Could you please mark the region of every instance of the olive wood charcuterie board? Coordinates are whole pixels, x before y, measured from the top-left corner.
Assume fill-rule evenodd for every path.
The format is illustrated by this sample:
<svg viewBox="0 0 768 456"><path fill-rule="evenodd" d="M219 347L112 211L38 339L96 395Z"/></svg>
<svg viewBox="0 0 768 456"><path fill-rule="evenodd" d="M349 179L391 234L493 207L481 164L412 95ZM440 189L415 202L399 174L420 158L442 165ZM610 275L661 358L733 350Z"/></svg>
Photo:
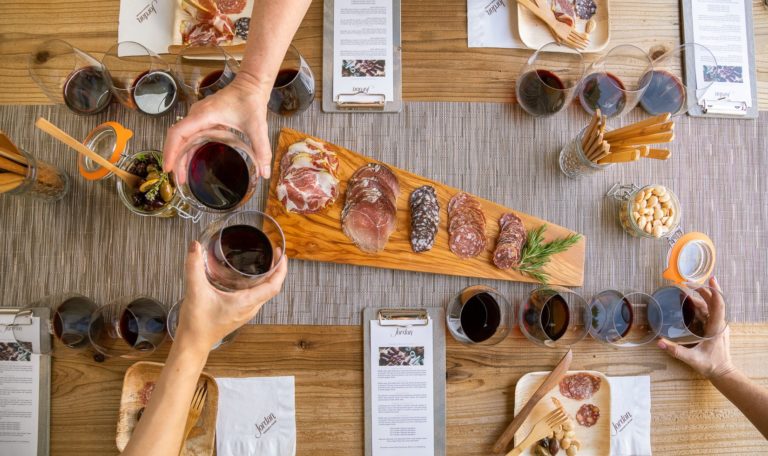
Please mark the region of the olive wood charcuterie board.
<svg viewBox="0 0 768 456"><path fill-rule="evenodd" d="M443 184L388 165L400 180L401 192L397 201L397 227L382 252L371 254L361 251L342 231L340 218L348 180L355 170L368 163L379 161L294 130L285 128L281 131L275 154L266 212L278 222L283 230L286 242L286 252L289 258L460 276L526 282L536 282L532 278L513 270L499 270L491 260L499 230L498 220L503 213L512 211L521 218L526 229L530 231L544 223L548 225L545 235L547 241L573 233L572 231L526 214L506 208L490 201L478 197L487 218L486 231L488 246L478 257L462 260L449 250L448 224L446 207L450 198L461 190ZM338 154L340 161L340 195L332 207L323 213L304 215L287 212L276 196L280 159L289 146L307 138L322 141ZM440 225L434 246L429 252L415 253L411 250L409 197L413 190L427 184L435 187L440 205ZM580 241L565 252L553 256L545 270L550 276L549 283L558 285L579 286L583 284L586 239L582 237Z"/></svg>

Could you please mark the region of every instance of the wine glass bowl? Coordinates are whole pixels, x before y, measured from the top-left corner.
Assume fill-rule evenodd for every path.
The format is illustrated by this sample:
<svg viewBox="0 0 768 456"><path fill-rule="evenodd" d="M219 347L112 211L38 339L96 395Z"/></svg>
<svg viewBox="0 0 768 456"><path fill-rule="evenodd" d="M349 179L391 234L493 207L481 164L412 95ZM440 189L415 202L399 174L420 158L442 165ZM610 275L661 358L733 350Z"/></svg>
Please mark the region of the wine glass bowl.
<svg viewBox="0 0 768 456"><path fill-rule="evenodd" d="M532 291L525 302L520 306L518 320L521 331L527 338L536 344L551 348L570 347L582 340L588 332L590 322L587 303L581 295L563 287L546 285L539 287Z"/></svg>
<svg viewBox="0 0 768 456"><path fill-rule="evenodd" d="M200 45L190 44L182 49L179 53L174 66L173 72L180 83L189 102L200 100L217 92L233 81L239 69L238 61L217 45ZM205 57L201 58L201 51L205 51Z"/></svg>
<svg viewBox="0 0 768 456"><path fill-rule="evenodd" d="M455 339L464 344L472 344L493 345L502 341L509 333L513 323L514 313L508 300L495 289L484 286L472 286L464 289L455 296L448 306L446 314L446 323L449 330Z"/></svg>
<svg viewBox="0 0 768 456"><path fill-rule="evenodd" d="M149 355L162 344L166 336L167 315L164 306L157 300L143 296L121 298L98 309L91 317L89 328L89 339L95 350L103 355L113 357L135 358Z"/></svg>
<svg viewBox="0 0 768 456"><path fill-rule="evenodd" d="M658 310L649 312L649 321L658 331L660 336L667 339L680 344L690 344L713 338L721 334L727 326L729 319L729 308L722 293L713 287L701 286L694 288L674 285L662 287L655 291L652 296L659 304Z"/></svg>
<svg viewBox="0 0 768 456"><path fill-rule="evenodd" d="M600 292L591 299L589 311L591 322L588 332L595 340L618 347L633 347L643 345L655 339L659 335L660 325L651 324L650 315L658 315L660 311L659 304L652 296L638 292L622 292L611 288Z"/></svg>
<svg viewBox="0 0 768 456"><path fill-rule="evenodd" d="M555 43L548 43L539 48L526 62L516 82L516 95L518 103L525 111L534 116L541 117L554 115L569 105L584 74L585 67L582 55L577 51Z"/></svg>
<svg viewBox="0 0 768 456"><path fill-rule="evenodd" d="M309 65L301 54L294 46L290 45L278 72L268 103L268 108L271 112L283 116L290 116L302 112L311 106L315 96L315 82L313 73Z"/></svg>

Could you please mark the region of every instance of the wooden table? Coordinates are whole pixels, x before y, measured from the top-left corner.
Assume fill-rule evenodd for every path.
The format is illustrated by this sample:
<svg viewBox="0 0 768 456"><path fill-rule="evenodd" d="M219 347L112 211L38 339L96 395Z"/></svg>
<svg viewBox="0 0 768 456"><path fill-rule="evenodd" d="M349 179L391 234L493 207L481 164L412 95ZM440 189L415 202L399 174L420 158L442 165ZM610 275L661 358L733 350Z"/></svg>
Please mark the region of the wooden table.
<svg viewBox="0 0 768 456"><path fill-rule="evenodd" d="M514 81L530 51L503 49L468 49L467 44L466 0L402 0L403 96L407 100L508 102L514 99ZM119 0L37 0L20 2L0 1L0 104L48 103L47 99L28 76L26 65L27 55L42 38L58 37L99 56L117 41ZM680 42L679 2L664 0L611 0L611 46L624 43L632 43L646 50L658 45L670 47ZM316 0L312 5L295 39L295 44L307 58L319 81L321 76L322 26L322 1ZM761 0L752 0L753 6L759 103L762 110L768 109L768 9L764 8Z"/></svg>
<svg viewBox="0 0 768 456"><path fill-rule="evenodd" d="M298 455L361 455L363 450L363 348L361 327L352 326L246 326L233 345L212 353L206 370L216 376L261 376L294 375L296 379ZM623 350L610 349L590 340L577 345L572 368L598 370L610 375L652 375L652 442L654 455L765 454L768 444L735 407L706 381L653 346ZM492 444L511 419L515 384L524 373L551 369L562 356L562 352L535 347L517 331L498 346L480 348L463 346L447 335L447 431L449 456L488 455ZM71 352L58 345L53 365L51 427L51 454L80 456L116 454L115 433L123 374L132 361L111 358L102 364L94 363L85 353ZM763 360L768 337L768 324L733 326L732 331L732 349L735 363L762 385L768 387L768 367ZM163 361L167 353L166 347L151 360Z"/></svg>

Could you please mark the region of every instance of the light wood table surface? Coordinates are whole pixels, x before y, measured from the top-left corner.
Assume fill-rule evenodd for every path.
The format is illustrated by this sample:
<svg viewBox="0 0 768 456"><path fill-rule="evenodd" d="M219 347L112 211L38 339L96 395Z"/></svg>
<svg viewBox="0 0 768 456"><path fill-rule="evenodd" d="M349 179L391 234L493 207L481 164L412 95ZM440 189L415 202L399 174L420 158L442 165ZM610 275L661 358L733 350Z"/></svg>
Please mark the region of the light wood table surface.
<svg viewBox="0 0 768 456"><path fill-rule="evenodd" d="M294 375L296 379L297 434L298 455L361 455L363 451L363 353L362 330L357 326L252 326L244 327L233 345L211 353L206 370L215 376L228 377ZM652 382L652 450L656 455L762 454L768 453L768 444L735 407L705 380L652 345L635 349L615 350L588 339L575 347L572 369L595 369L610 375L650 375ZM490 455L490 448L512 417L515 382L527 372L551 370L563 355L562 351L537 348L517 331L494 347L465 347L447 335L447 422L448 454L457 456ZM133 361L111 358L101 364L94 363L84 352L72 352L57 344L53 367L51 423L51 455L116 455L115 431L124 372ZM733 326L731 340L735 364L762 385L768 387L768 366L764 361L765 348L768 343L768 324ZM167 346L150 359L162 362L167 354Z"/></svg>
<svg viewBox="0 0 768 456"><path fill-rule="evenodd" d="M403 95L406 100L439 101L475 101L506 102L514 100L514 81L530 51L505 49L467 48L466 0L402 0ZM26 65L27 55L40 40L55 37L63 39L99 57L117 41L119 0L30 0L30 1L0 1L0 104L48 103L47 99L28 76ZM680 42L680 26L678 2L666 0L610 0L611 16L611 40L608 47L625 43L635 44L646 50L659 45L670 47ZM307 58L319 83L322 64L322 0L314 0L293 43ZM759 103L761 109L768 110L768 11L759 0L750 0L753 4Z"/></svg>

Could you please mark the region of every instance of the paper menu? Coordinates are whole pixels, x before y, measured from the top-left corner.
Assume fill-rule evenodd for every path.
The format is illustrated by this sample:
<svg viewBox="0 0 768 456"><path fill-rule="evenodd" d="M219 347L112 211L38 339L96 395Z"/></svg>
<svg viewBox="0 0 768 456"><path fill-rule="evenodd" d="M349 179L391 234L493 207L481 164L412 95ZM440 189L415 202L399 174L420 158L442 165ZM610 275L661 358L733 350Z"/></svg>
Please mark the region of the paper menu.
<svg viewBox="0 0 768 456"><path fill-rule="evenodd" d="M399 320L396 325L381 325L378 320L370 320L370 371L372 426L372 456L422 456L435 454L433 362L434 351L433 342L433 323L430 318L425 325L423 320Z"/></svg>
<svg viewBox="0 0 768 456"><path fill-rule="evenodd" d="M701 98L708 101L726 101L744 103L746 107L752 107L751 74L747 33L746 11L744 0L691 0L693 41L706 47L714 54L717 66L705 61L701 55L695 55L696 87L703 87L712 84Z"/></svg>
<svg viewBox="0 0 768 456"><path fill-rule="evenodd" d="M340 97L355 96L355 102L379 102L383 96L385 101L390 102L394 100L395 61L393 56L394 38L393 24L394 18L393 0L335 0L333 18L333 100L339 103Z"/></svg>

